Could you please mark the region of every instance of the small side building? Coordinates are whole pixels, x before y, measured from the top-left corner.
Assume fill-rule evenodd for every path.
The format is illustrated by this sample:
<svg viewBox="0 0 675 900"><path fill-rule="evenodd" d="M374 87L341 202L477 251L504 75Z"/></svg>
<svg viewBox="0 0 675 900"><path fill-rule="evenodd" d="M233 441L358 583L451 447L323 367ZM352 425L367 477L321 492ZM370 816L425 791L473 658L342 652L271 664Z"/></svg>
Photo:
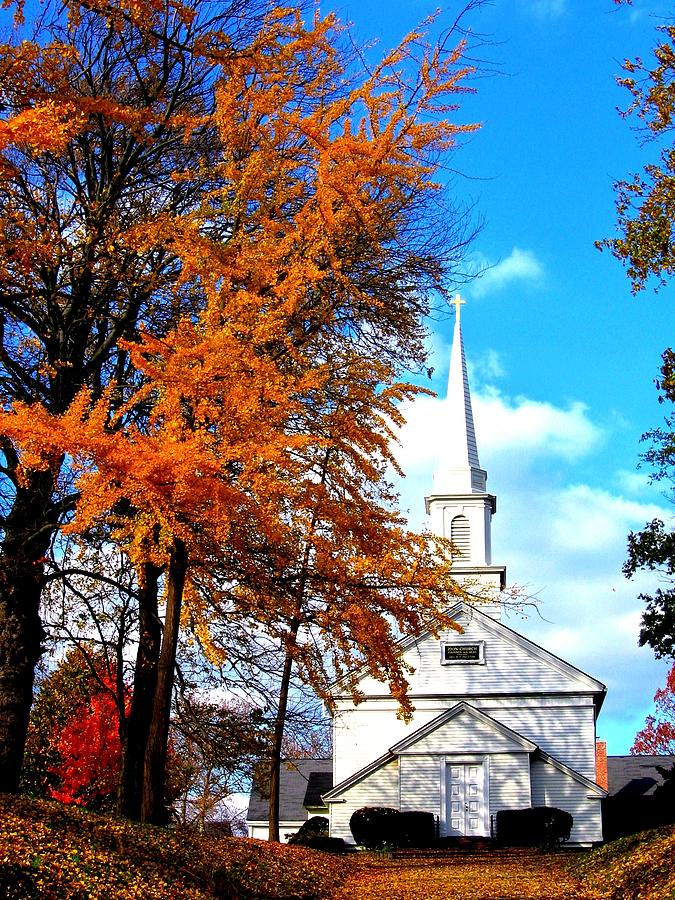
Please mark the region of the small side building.
<svg viewBox="0 0 675 900"><path fill-rule="evenodd" d="M303 823L313 816L318 815L328 816L328 809L322 799L322 794L329 792L333 782L332 767L332 758L320 759L301 758L282 760L280 775L280 838L283 843L287 842L289 837L297 832ZM268 808L269 800L268 786L254 781L250 797L247 816L248 837L266 840L269 836Z"/></svg>

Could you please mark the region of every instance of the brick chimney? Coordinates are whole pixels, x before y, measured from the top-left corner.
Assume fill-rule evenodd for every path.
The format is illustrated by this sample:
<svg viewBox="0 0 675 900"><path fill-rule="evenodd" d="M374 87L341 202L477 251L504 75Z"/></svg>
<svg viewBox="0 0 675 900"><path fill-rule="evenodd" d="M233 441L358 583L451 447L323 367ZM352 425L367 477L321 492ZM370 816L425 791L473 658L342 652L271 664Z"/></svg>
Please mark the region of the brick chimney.
<svg viewBox="0 0 675 900"><path fill-rule="evenodd" d="M596 772L596 776L595 780L598 785L606 790L608 789L607 753L606 745L606 741L600 740L596 740L595 766Z"/></svg>

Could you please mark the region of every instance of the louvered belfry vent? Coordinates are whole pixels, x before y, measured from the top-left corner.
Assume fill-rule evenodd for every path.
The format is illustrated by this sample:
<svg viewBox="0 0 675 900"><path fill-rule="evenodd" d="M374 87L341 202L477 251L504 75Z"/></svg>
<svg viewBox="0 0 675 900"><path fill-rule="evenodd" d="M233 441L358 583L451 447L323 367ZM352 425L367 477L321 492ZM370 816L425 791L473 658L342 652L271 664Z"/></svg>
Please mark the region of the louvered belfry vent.
<svg viewBox="0 0 675 900"><path fill-rule="evenodd" d="M462 515L458 515L453 518L451 524L451 540L455 547L455 552L460 559L467 560L470 558L470 528L468 519Z"/></svg>

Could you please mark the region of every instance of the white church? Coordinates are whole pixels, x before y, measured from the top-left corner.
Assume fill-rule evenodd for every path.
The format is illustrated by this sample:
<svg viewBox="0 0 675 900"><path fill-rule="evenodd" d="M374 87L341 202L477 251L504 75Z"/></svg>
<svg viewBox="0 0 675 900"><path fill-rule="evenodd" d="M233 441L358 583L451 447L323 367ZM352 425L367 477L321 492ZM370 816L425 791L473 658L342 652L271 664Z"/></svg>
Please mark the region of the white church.
<svg viewBox="0 0 675 900"><path fill-rule="evenodd" d="M602 683L522 636L501 621L500 591L505 587L505 567L491 564L491 520L496 511L496 497L487 492L487 475L479 463L460 322L458 298L447 401L453 436L444 464L434 476L433 492L425 501L433 532L451 538L458 551L455 568L458 579L494 596L495 603L458 603L450 610L464 632L424 633L404 641L404 658L413 668L409 693L416 712L408 725L396 717L397 704L384 684L365 674L358 683L364 699L358 706L336 686L332 760L301 760L283 767L280 833L290 835L312 814L329 816L330 835L354 843L348 824L352 813L364 805L428 811L438 819L440 836L491 836L497 811L550 805L571 812L574 822L570 844L585 847L602 840L601 800L607 791L596 782L596 722L606 691ZM254 789L248 812L249 836L267 837L266 801Z"/></svg>

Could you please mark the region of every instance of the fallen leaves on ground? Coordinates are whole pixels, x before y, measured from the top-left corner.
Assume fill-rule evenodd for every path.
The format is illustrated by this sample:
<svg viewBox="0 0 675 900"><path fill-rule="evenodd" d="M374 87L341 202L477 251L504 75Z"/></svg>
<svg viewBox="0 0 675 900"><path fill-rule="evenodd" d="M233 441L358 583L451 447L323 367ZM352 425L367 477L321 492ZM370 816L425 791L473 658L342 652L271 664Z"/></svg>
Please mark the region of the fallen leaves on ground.
<svg viewBox="0 0 675 900"><path fill-rule="evenodd" d="M0 897L35 897L41 900L209 900L215 897L254 897L270 900L280 897L314 898L327 895L351 863L342 859L337 870L335 859L323 853L240 838L216 838L192 832L138 825L58 803L0 796Z"/></svg>
<svg viewBox="0 0 675 900"><path fill-rule="evenodd" d="M447 851L387 858L373 853L337 858L320 852L241 838L217 838L192 832L138 825L62 804L0 795L0 897L42 900L205 900L248 897L269 900L291 896L300 900L442 900L675 900L675 827L670 827L623 838L590 853L546 853L530 850L489 850L472 853Z"/></svg>
<svg viewBox="0 0 675 900"><path fill-rule="evenodd" d="M622 838L594 851L578 861L572 871L600 892L600 896L609 900L673 900L675 896L675 827L671 826Z"/></svg>
<svg viewBox="0 0 675 900"><path fill-rule="evenodd" d="M580 878L569 872L567 868L572 854L566 853L553 854L526 850L489 850L470 854L452 852L416 857L384 859L372 856L359 860L359 869L332 896L332 900L446 900L599 900L603 895L585 887Z"/></svg>

